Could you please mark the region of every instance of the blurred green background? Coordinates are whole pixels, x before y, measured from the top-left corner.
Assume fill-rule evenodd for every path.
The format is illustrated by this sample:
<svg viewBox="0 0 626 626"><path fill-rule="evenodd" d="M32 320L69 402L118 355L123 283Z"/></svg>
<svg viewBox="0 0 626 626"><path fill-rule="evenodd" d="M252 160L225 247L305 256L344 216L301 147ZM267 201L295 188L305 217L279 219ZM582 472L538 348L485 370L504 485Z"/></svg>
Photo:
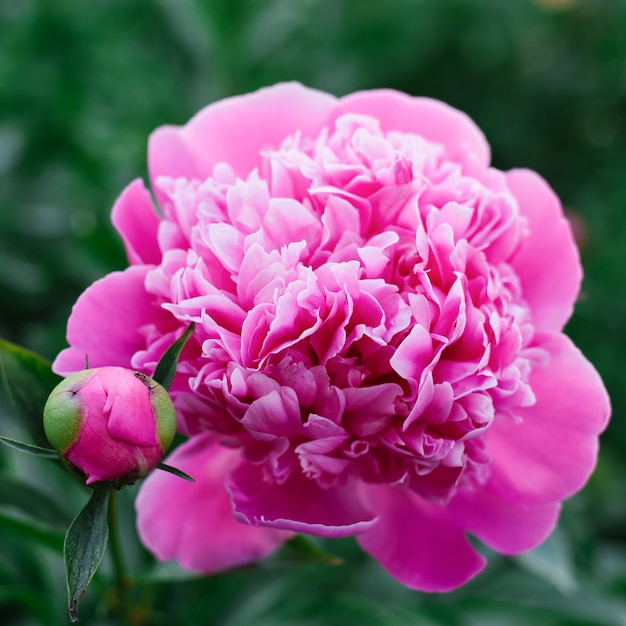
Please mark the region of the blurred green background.
<svg viewBox="0 0 626 626"><path fill-rule="evenodd" d="M578 227L585 274L582 296L567 331L603 375L612 398L614 419L603 437L599 468L585 491L566 503L559 530L545 546L519 559L492 556L487 572L456 593L434 596L408 591L390 579L348 539L323 545L347 558L342 566L304 564L228 574L207 579L154 583L155 577L177 579L179 571L150 570L150 559L136 546L132 522L132 489L125 496L126 541L131 569L151 572L153 582L141 591L153 595L156 612L137 616L136 624L299 625L482 625L626 625L626 389L623 353L626 348L626 0L0 0L0 335L52 359L64 345L65 324L74 300L94 279L126 265L122 247L108 220L111 206L125 183L146 173L145 151L148 134L160 124L183 123L209 101L290 79L340 95L359 89L387 87L439 98L467 112L484 131L492 147L494 165L502 170L521 165L539 171L554 187ZM4 624L65 624L63 573L57 543L29 535L19 517L40 515L26 506L17 511L8 488L17 475L63 504L55 519L59 530L78 510L86 495L54 468L0 449L0 613ZM83 603L85 624L118 624L107 613L107 561ZM0 424L5 434L21 432L14 414L4 400ZM49 518L54 503L39 502Z"/></svg>

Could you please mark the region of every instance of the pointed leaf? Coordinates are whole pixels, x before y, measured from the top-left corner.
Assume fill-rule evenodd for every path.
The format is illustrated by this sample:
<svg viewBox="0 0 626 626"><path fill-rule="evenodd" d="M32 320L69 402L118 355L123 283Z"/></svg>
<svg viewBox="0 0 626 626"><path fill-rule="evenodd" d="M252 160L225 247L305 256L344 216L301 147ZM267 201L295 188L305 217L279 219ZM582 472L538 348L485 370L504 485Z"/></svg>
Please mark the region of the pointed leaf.
<svg viewBox="0 0 626 626"><path fill-rule="evenodd" d="M166 351L161 358L152 377L155 381L159 383L167 390L173 381L179 357L186 343L193 333L195 323L191 322L181 337L172 344Z"/></svg>
<svg viewBox="0 0 626 626"><path fill-rule="evenodd" d="M51 458L58 459L59 455L57 451L51 448L46 448L17 441L8 437L0 436L0 442L7 446L32 455L44 458Z"/></svg>
<svg viewBox="0 0 626 626"><path fill-rule="evenodd" d="M78 604L97 569L103 557L108 537L107 512L111 490L105 489L95 489L87 504L72 523L66 534L64 549L64 553L67 581L70 619L74 622L78 621Z"/></svg>
<svg viewBox="0 0 626 626"><path fill-rule="evenodd" d="M5 388L14 405L24 421L26 427L36 443L43 445L48 444L44 433L42 420L43 408L50 393L62 378L52 372L51 364L37 354L4 340L0 339L0 374Z"/></svg>
<svg viewBox="0 0 626 626"><path fill-rule="evenodd" d="M195 482L195 479L177 468L167 465L163 463L159 463L156 468L168 472L190 482Z"/></svg>

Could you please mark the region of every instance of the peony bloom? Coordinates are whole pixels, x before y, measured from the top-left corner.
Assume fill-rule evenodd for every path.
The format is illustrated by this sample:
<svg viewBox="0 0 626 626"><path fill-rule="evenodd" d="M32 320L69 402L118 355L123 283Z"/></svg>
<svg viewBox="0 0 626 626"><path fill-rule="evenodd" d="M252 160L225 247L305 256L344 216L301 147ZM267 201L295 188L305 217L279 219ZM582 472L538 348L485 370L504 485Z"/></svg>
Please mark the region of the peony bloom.
<svg viewBox="0 0 626 626"><path fill-rule="evenodd" d="M562 332L580 289L581 269L577 251L557 197L539 175L525 169L503 172L489 166L489 148L480 130L465 115L440 102L387 90L356 93L340 99L294 84L284 84L208 106L183 127L161 127L150 139L149 168L158 209L140 180L129 184L113 208L113 222L125 243L131 267L94 283L78 300L68 324L69 347L54 362L58 373L78 370L86 352L95 365L120 365L151 373L163 351L193 320L196 331L183 352L171 391L187 441L175 451L175 463L197 479L181 487L176 478L160 472L147 478L137 500L139 534L159 559L177 558L184 567L207 573L266 555L295 531L331 538L356 535L360 545L406 586L439 592L461 585L482 569L485 562L466 538L469 533L500 553L515 554L536 547L555 527L561 501L583 487L594 466L599 435L608 420L609 400L597 372Z"/></svg>
<svg viewBox="0 0 626 626"><path fill-rule="evenodd" d="M143 374L120 367L103 367L80 371L67 377L51 393L44 408L44 429L48 439L74 472L85 479L86 483L109 482L116 488L132 484L155 468L172 442L176 429L176 413L166 389Z"/></svg>

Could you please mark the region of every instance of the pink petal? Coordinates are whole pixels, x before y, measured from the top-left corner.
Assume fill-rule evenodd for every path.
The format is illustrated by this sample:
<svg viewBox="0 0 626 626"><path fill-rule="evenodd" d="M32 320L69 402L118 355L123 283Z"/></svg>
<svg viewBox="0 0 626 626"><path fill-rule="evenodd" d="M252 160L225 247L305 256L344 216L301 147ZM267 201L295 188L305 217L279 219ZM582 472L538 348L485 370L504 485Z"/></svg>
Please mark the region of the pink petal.
<svg viewBox="0 0 626 626"><path fill-rule="evenodd" d="M159 264L161 260L161 253L157 241L157 232L160 221L152 202L151 196L140 179L136 179L126 187L116 201L112 210L112 223L122 238L130 264Z"/></svg>
<svg viewBox="0 0 626 626"><path fill-rule="evenodd" d="M182 137L181 127L172 125L166 125L158 128L150 134L148 145L148 169L153 190L160 204L167 197L155 183L161 175L173 178L180 178L205 180L209 172L203 174L199 164L195 159Z"/></svg>
<svg viewBox="0 0 626 626"><path fill-rule="evenodd" d="M161 175L203 179L210 175L215 165L226 161L238 176L245 177L260 164L259 152L266 148L277 148L286 137L298 131L304 136L316 136L323 125L336 102L335 98L322 92L306 88L297 83L284 83L249 94L225 99L210 105L199 112L183 127L164 126L151 135L149 147L149 170L153 182Z"/></svg>
<svg viewBox="0 0 626 626"><path fill-rule="evenodd" d="M131 366L131 359L137 351L145 349L145 340L139 329L150 322L158 323L169 319L170 315L151 303L144 289L144 282L149 266L140 266L134 265L122 272L114 272L95 282L79 297L73 308L67 327L67 339L70 346L59 354L53 364L54 371L64 376L85 368L85 360L87 356L91 368L109 365Z"/></svg>
<svg viewBox="0 0 626 626"><path fill-rule="evenodd" d="M483 569L486 560L475 551L464 535L463 531L454 518L448 514L446 507L426 501L408 489L379 486L369 486L368 491L380 514L378 522L367 532L358 536L358 541L363 549L377 559L388 572L406 586L423 591L448 591L463 584Z"/></svg>
<svg viewBox="0 0 626 626"><path fill-rule="evenodd" d="M489 146L482 132L466 114L442 102L423 97L412 97L403 93L391 90L375 90L355 93L342 98L335 110L333 118L349 112L370 115L380 120L382 131L393 131L412 132L420 135L430 141L439 142L445 146L449 158L461 163L466 163L473 158L484 167L488 166L490 159L490 151Z"/></svg>
<svg viewBox="0 0 626 626"><path fill-rule="evenodd" d="M406 379L412 379L419 382L425 368L433 358L433 343L431 334L429 330L418 324L414 325L409 334L398 347L390 361L391 367L401 376Z"/></svg>
<svg viewBox="0 0 626 626"><path fill-rule="evenodd" d="M269 392L252 403L241 420L241 424L250 432L254 433L265 434L272 438L281 436L296 437L302 433L301 413L296 394L290 387L283 387L278 391L274 390Z"/></svg>
<svg viewBox="0 0 626 626"><path fill-rule="evenodd" d="M477 537L492 549L504 554L517 554L535 547L547 538L556 525L561 505L554 503L529 507L522 506L501 500L483 489L472 492L460 491L448 505L451 515L460 526Z"/></svg>
<svg viewBox="0 0 626 626"><path fill-rule="evenodd" d="M260 467L247 463L242 463L232 472L228 487L231 493L236 518L254 525L268 526L326 537L342 537L357 534L366 530L375 523L375 519L359 498L353 485L324 489L300 473L294 473L282 484L265 481Z"/></svg>
<svg viewBox="0 0 626 626"><path fill-rule="evenodd" d="M128 370L115 367L105 367L99 369L93 381L98 381L102 386L106 394L106 401L102 411L108 418L108 431L114 437L129 443L141 446L158 446L159 442L157 437L155 417L150 395L150 391L146 384Z"/></svg>
<svg viewBox="0 0 626 626"><path fill-rule="evenodd" d="M249 243L259 242L267 251L274 249L279 250L293 242L305 241L310 245L316 241L320 228L318 218L298 201L288 198L272 198L269 202L269 208L263 219L263 230L256 235L249 236Z"/></svg>
<svg viewBox="0 0 626 626"><path fill-rule="evenodd" d="M268 528L258 528L238 522L234 517L225 485L226 475L237 463L240 457L238 451L220 446L211 435L206 433L192 438L176 449L165 462L195 477L195 482L191 483L175 476L158 470L152 473L143 483L136 500L138 530L143 543L160 560L176 559L184 569L208 573L262 559L271 553L290 537L290 533Z"/></svg>
<svg viewBox="0 0 626 626"><path fill-rule="evenodd" d="M518 411L521 421L517 423L510 419L497 419L487 433L487 451L492 456L491 477L486 486L495 496L519 505L538 505L556 502L568 497L584 486L595 465L598 446L598 434L605 428L610 412L609 398L597 372L568 338L561 334L545 334L540 345L550 353L550 363L543 369L538 368L531 374L530 381L537 400L535 405Z"/></svg>
<svg viewBox="0 0 626 626"><path fill-rule="evenodd" d="M348 387L342 390L346 403L343 419L343 425L354 434L359 437L368 437L381 430L390 423L395 413L395 401L402 393L402 388L394 383L382 383L369 387Z"/></svg>
<svg viewBox="0 0 626 626"><path fill-rule="evenodd" d="M521 280L524 297L532 309L534 326L540 330L561 330L571 315L579 291L582 278L582 269L570 225L564 216L560 201L548 184L534 171L519 169L506 173L507 184L518 201L521 213L529 222L530 234L512 260L512 264Z"/></svg>

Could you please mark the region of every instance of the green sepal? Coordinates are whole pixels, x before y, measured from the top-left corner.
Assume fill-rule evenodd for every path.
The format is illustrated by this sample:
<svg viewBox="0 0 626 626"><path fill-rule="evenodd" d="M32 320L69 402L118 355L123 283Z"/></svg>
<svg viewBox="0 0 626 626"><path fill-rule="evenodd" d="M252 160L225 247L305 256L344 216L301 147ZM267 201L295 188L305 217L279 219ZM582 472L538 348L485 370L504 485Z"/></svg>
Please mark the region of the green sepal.
<svg viewBox="0 0 626 626"><path fill-rule="evenodd" d="M190 482L195 482L195 479L181 470L163 463L159 463L156 468L161 470L165 471Z"/></svg>
<svg viewBox="0 0 626 626"><path fill-rule="evenodd" d="M70 619L73 623L78 621L78 605L83 595L98 567L104 554L108 538L108 532L107 513L111 490L100 488L94 490L87 504L74 520L67 531L64 544L64 555L68 596L68 607Z"/></svg>
<svg viewBox="0 0 626 626"><path fill-rule="evenodd" d="M83 396L79 393L97 373L97 369L89 369L76 372L63 379L51 392L45 404L43 411L43 423L45 433L50 444L63 455L77 441L80 430L86 418L86 409Z"/></svg>
<svg viewBox="0 0 626 626"><path fill-rule="evenodd" d="M176 411L170 396L165 388L157 381L139 372L134 373L149 388L149 395L156 423L156 433L159 444L163 453L169 448L173 441L176 433L177 423L177 418Z"/></svg>
<svg viewBox="0 0 626 626"><path fill-rule="evenodd" d="M180 355L186 343L193 333L195 323L191 322L181 337L177 340L168 348L159 361L157 365L152 379L159 383L167 390L168 390L173 380Z"/></svg>
<svg viewBox="0 0 626 626"><path fill-rule="evenodd" d="M32 455L44 458L48 458L59 459L59 455L57 451L53 449L25 443L17 441L8 437L0 436L0 442L7 446Z"/></svg>
<svg viewBox="0 0 626 626"><path fill-rule="evenodd" d="M0 338L0 372L3 384L11 401L22 418L29 433L37 444L46 445L47 441L44 433L42 421L43 408L50 393L62 379L52 371L50 363L38 355L21 347Z"/></svg>

